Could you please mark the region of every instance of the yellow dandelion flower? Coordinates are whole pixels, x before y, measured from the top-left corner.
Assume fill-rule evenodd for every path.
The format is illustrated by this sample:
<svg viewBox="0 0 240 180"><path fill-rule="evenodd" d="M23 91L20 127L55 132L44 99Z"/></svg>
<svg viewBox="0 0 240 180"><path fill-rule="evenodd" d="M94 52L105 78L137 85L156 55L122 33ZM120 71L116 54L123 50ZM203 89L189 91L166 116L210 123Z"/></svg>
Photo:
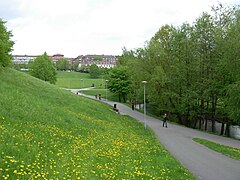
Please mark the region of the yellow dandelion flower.
<svg viewBox="0 0 240 180"><path fill-rule="evenodd" d="M9 159L11 159L15 157L7 156L5 157Z"/></svg>
<svg viewBox="0 0 240 180"><path fill-rule="evenodd" d="M12 159L10 159L10 162L15 163L13 162L18 162L16 160Z"/></svg>

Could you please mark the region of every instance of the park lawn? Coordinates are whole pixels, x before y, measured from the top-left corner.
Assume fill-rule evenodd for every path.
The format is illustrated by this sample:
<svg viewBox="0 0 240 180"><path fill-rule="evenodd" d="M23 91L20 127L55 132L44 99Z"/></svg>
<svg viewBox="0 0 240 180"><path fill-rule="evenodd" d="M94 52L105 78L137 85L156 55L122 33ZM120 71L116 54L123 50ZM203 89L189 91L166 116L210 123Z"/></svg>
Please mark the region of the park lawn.
<svg viewBox="0 0 240 180"><path fill-rule="evenodd" d="M122 116L114 113L108 105L76 95L23 73L11 69L5 68L0 71L0 175L0 179L111 179L195 179L191 173L186 169L159 143L154 134L150 129L144 130L143 124L127 116Z"/></svg>
<svg viewBox="0 0 240 180"><path fill-rule="evenodd" d="M104 88L105 86L105 82L103 78L101 77L97 79L92 79L89 74L89 73L71 72L62 71L58 71L57 74L57 80L56 84L58 87L67 88L77 89L84 88L92 87L93 85L96 87L100 88Z"/></svg>
<svg viewBox="0 0 240 180"><path fill-rule="evenodd" d="M220 153L230 157L237 160L240 160L240 149L235 148L219 144L205 139L197 138L193 138L193 140L213 150Z"/></svg>

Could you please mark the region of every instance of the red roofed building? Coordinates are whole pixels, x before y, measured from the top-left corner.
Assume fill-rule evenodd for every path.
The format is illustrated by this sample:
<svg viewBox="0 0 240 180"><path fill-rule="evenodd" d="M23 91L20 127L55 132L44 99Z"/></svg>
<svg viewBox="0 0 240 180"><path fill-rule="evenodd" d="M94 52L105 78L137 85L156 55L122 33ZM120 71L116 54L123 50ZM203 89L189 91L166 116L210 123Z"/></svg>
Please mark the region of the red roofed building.
<svg viewBox="0 0 240 180"><path fill-rule="evenodd" d="M56 54L50 57L55 64L59 59L64 58L64 55L60 54Z"/></svg>

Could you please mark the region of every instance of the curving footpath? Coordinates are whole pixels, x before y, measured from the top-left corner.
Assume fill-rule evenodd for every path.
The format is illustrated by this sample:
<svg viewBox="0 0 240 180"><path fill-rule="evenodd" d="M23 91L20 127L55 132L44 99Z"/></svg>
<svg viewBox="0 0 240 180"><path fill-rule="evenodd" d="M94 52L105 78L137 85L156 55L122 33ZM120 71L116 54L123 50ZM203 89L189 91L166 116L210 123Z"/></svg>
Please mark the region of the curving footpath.
<svg viewBox="0 0 240 180"><path fill-rule="evenodd" d="M200 144L193 141L192 138L202 138L206 139L222 144L234 147L240 149L240 141L199 131L181 126L176 125L168 123L168 128L162 127L162 121L152 117L146 115L147 122L147 126L151 128L155 133L161 144L165 146L165 148L200 180L240 180L240 161L232 159L219 153L215 152ZM134 111L130 108L120 103L109 101L102 99L102 101L110 105L117 104L117 107L122 114L128 115L140 121L140 122L144 122L143 114L137 111ZM89 98L95 99L96 98L91 96L79 94ZM72 90L73 94L77 91Z"/></svg>

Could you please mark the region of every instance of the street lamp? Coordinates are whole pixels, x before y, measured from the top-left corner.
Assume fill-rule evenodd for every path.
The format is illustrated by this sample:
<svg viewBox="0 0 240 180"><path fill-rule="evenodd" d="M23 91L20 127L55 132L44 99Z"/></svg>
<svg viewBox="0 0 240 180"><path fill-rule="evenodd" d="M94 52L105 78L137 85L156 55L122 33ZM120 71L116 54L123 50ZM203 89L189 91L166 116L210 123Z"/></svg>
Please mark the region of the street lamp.
<svg viewBox="0 0 240 180"><path fill-rule="evenodd" d="M108 80L105 80L106 84L106 102L107 100L107 86Z"/></svg>
<svg viewBox="0 0 240 180"><path fill-rule="evenodd" d="M142 83L144 86L144 126L146 131L147 122L146 124L146 101L145 103L146 99L145 96L146 92L145 88L146 90L146 85L147 81L142 81Z"/></svg>

